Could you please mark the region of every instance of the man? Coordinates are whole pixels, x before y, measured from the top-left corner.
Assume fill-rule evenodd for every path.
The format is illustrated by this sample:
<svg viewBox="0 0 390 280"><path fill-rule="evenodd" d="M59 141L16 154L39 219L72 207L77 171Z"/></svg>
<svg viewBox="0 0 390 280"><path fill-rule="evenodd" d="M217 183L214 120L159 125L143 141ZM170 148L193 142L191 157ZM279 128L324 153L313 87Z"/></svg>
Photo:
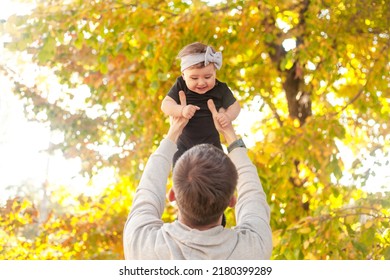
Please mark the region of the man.
<svg viewBox="0 0 390 280"><path fill-rule="evenodd" d="M169 200L177 202L178 210L178 220L172 223L163 223L161 217L165 207L166 189L167 180L171 169L173 155L177 150L176 143L188 120L183 117L172 117L170 129L158 148L151 156L146 166L135 195L131 211L124 229L124 250L126 259L270 259L272 251L272 235L269 223L270 210L255 167L248 158L246 149L241 139L237 136L231 123L223 128L219 125L218 119L223 112L217 112L213 101L209 99L208 106L212 113L215 125L219 133L223 135L228 147L229 155L211 145L204 144L193 147L181 156L177 162L173 171L173 186L168 195ZM231 229L224 228L221 223L224 210L228 207L235 207L237 226ZM182 106L186 105L185 97L181 93L180 98ZM234 194L237 185L237 204Z"/></svg>

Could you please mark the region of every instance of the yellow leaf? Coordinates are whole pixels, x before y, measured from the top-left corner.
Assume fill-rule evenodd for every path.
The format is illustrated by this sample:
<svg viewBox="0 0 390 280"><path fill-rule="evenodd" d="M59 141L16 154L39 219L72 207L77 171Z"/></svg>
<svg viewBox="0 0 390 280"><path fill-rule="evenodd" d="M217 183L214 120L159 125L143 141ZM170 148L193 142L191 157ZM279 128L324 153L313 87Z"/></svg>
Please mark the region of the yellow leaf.
<svg viewBox="0 0 390 280"><path fill-rule="evenodd" d="M88 237L88 235L85 231L82 236L82 240L85 241L87 241Z"/></svg>
<svg viewBox="0 0 390 280"><path fill-rule="evenodd" d="M372 220L368 220L364 225L364 226L367 230L369 228L373 225L373 221Z"/></svg>
<svg viewBox="0 0 390 280"><path fill-rule="evenodd" d="M307 234L311 232L311 229L308 227L304 227L306 228L300 228L298 231L298 233L305 234Z"/></svg>

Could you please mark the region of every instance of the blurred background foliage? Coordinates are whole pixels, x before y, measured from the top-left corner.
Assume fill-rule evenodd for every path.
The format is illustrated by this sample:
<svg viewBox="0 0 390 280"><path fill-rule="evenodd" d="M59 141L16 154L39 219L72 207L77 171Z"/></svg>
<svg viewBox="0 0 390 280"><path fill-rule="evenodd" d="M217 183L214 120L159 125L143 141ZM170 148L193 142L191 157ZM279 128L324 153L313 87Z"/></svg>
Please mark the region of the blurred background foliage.
<svg viewBox="0 0 390 280"><path fill-rule="evenodd" d="M30 14L14 15L1 24L1 30L11 38L5 46L9 52L28 54L34 64L53 72L60 86L56 89L46 86L47 78L39 76L33 84L26 83L14 65L2 61L0 72L13 82L13 93L23 102L28 119L47 124L62 140L51 144L48 153L59 151L67 158L79 158L82 163L82 175L93 179L104 167L115 169L115 181L97 195L73 195L66 187L54 188L48 181L44 185L44 199L34 199L28 195L11 197L0 209L0 259L122 259L122 230L131 205L132 197L148 157L168 130L168 121L160 109L161 101L180 72L176 55L183 46L194 41L204 42L223 52L224 62L217 78L229 84L244 110L235 124L237 128L247 127L241 134L250 146L249 153L257 168L270 205L274 244L273 259L390 259L390 182L370 187L369 180L381 165L389 166L390 124L389 6L386 0L363 1L359 0L229 1L205 1L63 0L37 0ZM170 222L176 218L175 207L168 204L163 219ZM226 211L229 227L234 226L234 208ZM346 149L354 156L349 159L344 157ZM369 159L374 159L372 166L364 163Z"/></svg>

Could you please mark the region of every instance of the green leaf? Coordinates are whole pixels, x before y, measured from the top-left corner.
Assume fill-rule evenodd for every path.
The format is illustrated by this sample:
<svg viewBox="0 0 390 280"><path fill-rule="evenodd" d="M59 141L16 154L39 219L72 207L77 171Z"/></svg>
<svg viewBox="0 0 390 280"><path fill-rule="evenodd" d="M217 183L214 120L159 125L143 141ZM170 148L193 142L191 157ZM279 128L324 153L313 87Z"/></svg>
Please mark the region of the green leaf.
<svg viewBox="0 0 390 280"><path fill-rule="evenodd" d="M43 45L40 52L38 54L38 61L43 64L47 62L52 60L55 54L56 44L56 39L48 35L44 41Z"/></svg>

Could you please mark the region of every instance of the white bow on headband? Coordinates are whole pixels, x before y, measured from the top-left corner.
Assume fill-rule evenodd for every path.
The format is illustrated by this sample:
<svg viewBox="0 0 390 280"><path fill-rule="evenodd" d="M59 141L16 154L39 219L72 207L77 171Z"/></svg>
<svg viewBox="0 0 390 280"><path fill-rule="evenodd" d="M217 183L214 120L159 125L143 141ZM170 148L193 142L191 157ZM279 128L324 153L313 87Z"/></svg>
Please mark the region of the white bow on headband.
<svg viewBox="0 0 390 280"><path fill-rule="evenodd" d="M222 53L220 52L213 52L212 48L208 46L205 53L200 53L192 54L185 56L181 58L181 71L183 71L188 68L194 65L204 61L206 66L210 63L214 63L214 64L218 70L221 68L222 64Z"/></svg>

